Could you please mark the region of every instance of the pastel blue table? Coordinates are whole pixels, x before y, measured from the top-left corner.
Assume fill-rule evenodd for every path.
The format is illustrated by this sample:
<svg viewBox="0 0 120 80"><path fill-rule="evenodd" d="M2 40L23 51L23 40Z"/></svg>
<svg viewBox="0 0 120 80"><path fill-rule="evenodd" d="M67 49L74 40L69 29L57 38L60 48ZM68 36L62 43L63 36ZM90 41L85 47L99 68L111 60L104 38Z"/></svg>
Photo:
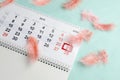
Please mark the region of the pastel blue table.
<svg viewBox="0 0 120 80"><path fill-rule="evenodd" d="M94 33L91 40L87 43L82 43L77 56L72 70L69 77L69 80L120 80L120 41L120 4L120 0L82 0L82 3L76 8L72 10L66 10L62 8L62 4L68 0L51 0L51 1L48 5L40 7L37 7L32 4L31 5L31 0L16 0L16 2L25 6L33 9L41 13L52 17L65 22L79 26L82 28L88 29L92 31ZM99 20L103 23L114 23L115 25L115 29L112 31L107 32L101 31L94 29L90 23L86 21L81 21L81 17L80 14L82 10L89 10L91 11L101 19ZM82 65L79 61L82 57L88 54L88 53L98 51L103 49L105 49L108 53L108 63L106 64L98 64L90 67L86 67Z"/></svg>

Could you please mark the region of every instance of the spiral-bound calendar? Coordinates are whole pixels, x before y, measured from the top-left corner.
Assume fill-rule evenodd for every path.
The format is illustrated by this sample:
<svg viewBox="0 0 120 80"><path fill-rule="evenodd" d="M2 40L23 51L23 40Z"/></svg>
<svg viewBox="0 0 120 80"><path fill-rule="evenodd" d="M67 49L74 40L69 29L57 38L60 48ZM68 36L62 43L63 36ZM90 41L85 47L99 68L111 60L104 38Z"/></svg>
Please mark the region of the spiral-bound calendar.
<svg viewBox="0 0 120 80"><path fill-rule="evenodd" d="M69 74L71 69L72 69L73 63L77 54L79 47L71 44L67 42L67 37L69 37L71 35L75 35L79 33L80 29L59 21L43 15L32 10L24 7L15 3L14 3L7 5L7 6L0 9L0 77L1 75L0 79L3 80L67 80ZM33 36L37 39L38 43L39 51L40 49L40 54L39 58L37 62L31 65L27 65L27 59L26 61L27 52L26 48L27 42L27 40L29 36Z"/></svg>

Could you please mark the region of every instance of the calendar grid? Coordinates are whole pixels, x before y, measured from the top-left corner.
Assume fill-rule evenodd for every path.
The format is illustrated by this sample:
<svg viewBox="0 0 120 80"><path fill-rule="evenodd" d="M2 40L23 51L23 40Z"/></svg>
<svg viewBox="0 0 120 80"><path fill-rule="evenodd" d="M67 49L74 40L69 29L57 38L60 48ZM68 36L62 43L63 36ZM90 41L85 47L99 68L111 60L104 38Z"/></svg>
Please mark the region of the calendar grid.
<svg viewBox="0 0 120 80"><path fill-rule="evenodd" d="M67 41L67 38L71 35L77 35L80 30L80 29L67 24L61 22L53 19L46 16L44 16L33 11L16 4L10 4L10 5L3 8L0 12L2 13L0 16L0 17L6 15L3 13L9 13L5 20L0 21L0 23L2 22L4 22L3 24L0 24L1 27L0 28L0 46L1 46L26 56L28 51L26 50L27 40L29 36L35 37L38 42L38 46L40 51L39 53L40 55L38 61L49 65L61 70L66 71L64 72L69 72L71 69L79 47L75 45L73 49L73 45Z"/></svg>

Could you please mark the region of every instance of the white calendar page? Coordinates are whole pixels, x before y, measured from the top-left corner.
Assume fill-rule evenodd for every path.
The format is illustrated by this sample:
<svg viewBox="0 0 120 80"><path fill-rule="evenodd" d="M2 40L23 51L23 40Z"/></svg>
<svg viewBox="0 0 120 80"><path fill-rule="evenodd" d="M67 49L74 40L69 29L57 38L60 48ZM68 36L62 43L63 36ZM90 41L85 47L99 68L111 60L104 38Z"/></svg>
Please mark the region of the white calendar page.
<svg viewBox="0 0 120 80"><path fill-rule="evenodd" d="M30 36L34 36L38 41L38 42L40 53L39 52L40 56L38 57L46 57L55 62L59 64L59 63L65 65L66 65L70 70L72 66L76 55L79 48L79 46L74 46L68 43L67 42L67 37L71 35L75 35L80 31L78 28L71 26L67 24L50 18L33 11L29 9L23 7L17 4L9 4L9 5L5 7L0 9L0 39L6 41L13 46L24 49L26 49L27 42L27 38ZM72 51L68 54L65 53L65 49L69 49L67 48L72 48Z"/></svg>

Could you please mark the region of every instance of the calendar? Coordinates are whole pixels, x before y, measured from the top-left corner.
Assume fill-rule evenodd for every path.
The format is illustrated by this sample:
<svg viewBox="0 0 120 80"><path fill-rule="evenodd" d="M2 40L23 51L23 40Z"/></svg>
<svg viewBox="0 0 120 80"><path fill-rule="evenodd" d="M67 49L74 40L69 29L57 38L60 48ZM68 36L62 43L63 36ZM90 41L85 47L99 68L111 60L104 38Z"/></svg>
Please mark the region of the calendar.
<svg viewBox="0 0 120 80"><path fill-rule="evenodd" d="M71 35L75 35L79 33L80 31L80 29L78 27L72 26L63 22L57 20L41 14L34 11L30 9L24 7L15 3L14 3L7 5L7 6L0 9L0 46L1 46L14 51L22 55L27 56L27 49L26 51L27 40L29 36L32 36L36 38L38 42L38 46L40 51L40 55L38 61L47 64L48 66L52 66L58 69L62 70L66 72L69 72L71 69L76 56L79 48L79 46L76 46L71 44L67 42L67 38ZM70 53L66 53L66 51L68 52Z"/></svg>

